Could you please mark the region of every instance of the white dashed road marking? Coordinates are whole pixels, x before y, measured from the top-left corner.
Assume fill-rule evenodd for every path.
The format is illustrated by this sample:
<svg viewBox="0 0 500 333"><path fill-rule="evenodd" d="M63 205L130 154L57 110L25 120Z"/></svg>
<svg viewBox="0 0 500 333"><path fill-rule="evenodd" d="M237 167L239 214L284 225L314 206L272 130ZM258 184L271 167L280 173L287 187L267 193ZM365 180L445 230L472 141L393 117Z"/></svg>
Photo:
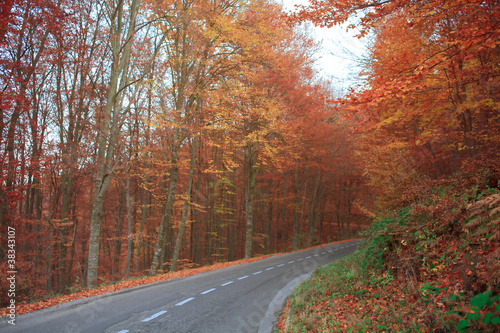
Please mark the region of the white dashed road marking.
<svg viewBox="0 0 500 333"><path fill-rule="evenodd" d="M180 306L185 304L190 301L194 299L194 297L192 297L187 299L186 299L176 304L176 306Z"/></svg>
<svg viewBox="0 0 500 333"><path fill-rule="evenodd" d="M353 243L345 246L328 250L321 253L314 254L315 257L321 255L349 247L358 245L358 243ZM142 320L141 322L147 322L156 318L166 313L168 311L164 310L156 313L149 317ZM195 299L195 297L190 297L174 305L179 306L184 305L190 301ZM307 256L307 257L294 260L288 262L289 265L297 261L301 261L305 259L309 259L313 256ZM200 293L202 296L216 290L216 288L212 288L207 290ZM266 268L265 271L273 270L275 267L281 267L285 265L285 263L281 263L276 266ZM234 283L234 281L228 281L220 285L222 286L226 286L230 284ZM249 274L241 277L237 278L237 280L241 280L245 279L249 277ZM252 275L257 275L263 273L263 270L252 273ZM116 333L128 333L130 330L122 330Z"/></svg>
<svg viewBox="0 0 500 333"><path fill-rule="evenodd" d="M216 288L212 288L203 292L200 293L203 295L208 294L209 293L215 290L216 290Z"/></svg>
<svg viewBox="0 0 500 333"><path fill-rule="evenodd" d="M141 322L147 322L158 317L167 312L166 310L162 311L161 311L149 317L142 320Z"/></svg>

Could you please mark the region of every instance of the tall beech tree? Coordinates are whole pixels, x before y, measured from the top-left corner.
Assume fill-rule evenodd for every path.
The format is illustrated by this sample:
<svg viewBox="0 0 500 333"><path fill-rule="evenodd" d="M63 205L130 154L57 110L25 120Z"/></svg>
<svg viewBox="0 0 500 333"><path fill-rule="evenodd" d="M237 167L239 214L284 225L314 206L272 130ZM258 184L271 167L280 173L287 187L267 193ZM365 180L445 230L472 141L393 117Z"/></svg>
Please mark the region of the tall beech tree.
<svg viewBox="0 0 500 333"><path fill-rule="evenodd" d="M118 142L121 128L123 123L123 109L124 91L130 83L130 76L131 56L140 4L140 0L132 0L129 4L124 1L111 1L106 3L107 17L109 21L109 44L111 48L111 67L108 85L107 100L100 119L99 138L96 166L97 170L95 181L95 189L90 220L90 230L87 269L87 288L94 288L98 283L98 276L100 245L101 219L105 196L110 184L115 163L115 147Z"/></svg>

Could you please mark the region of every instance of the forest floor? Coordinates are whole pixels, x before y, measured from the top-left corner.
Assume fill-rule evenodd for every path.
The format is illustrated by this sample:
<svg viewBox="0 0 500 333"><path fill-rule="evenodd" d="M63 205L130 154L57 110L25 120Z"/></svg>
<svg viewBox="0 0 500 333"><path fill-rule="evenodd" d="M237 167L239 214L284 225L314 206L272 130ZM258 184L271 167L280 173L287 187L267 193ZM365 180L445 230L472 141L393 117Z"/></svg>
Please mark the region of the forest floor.
<svg viewBox="0 0 500 333"><path fill-rule="evenodd" d="M366 239L354 254L327 266L317 269L311 278L298 287L287 301L274 332L500 332L500 196L499 191L490 189L472 197L465 195L456 195L452 190L442 188L430 192L417 203L413 203L393 216L373 223L371 229L364 232Z"/></svg>

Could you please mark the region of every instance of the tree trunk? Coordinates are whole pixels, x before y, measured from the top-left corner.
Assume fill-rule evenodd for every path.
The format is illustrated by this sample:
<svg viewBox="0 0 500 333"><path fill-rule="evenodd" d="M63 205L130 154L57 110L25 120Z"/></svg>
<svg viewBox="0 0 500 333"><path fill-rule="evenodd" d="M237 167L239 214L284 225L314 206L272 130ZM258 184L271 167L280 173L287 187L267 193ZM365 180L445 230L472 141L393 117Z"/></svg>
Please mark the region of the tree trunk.
<svg viewBox="0 0 500 333"><path fill-rule="evenodd" d="M274 199L272 190L273 188L273 181L271 178L269 181L269 189L268 208L267 214L268 214L266 230L267 239L266 246L266 251L268 255L271 251L272 230L273 220L273 199Z"/></svg>
<svg viewBox="0 0 500 333"><path fill-rule="evenodd" d="M287 180L286 174L285 173L283 180L283 199L282 217L281 240L281 246L280 251L282 252L286 251L287 241L287 225L286 221L287 211Z"/></svg>
<svg viewBox="0 0 500 333"><path fill-rule="evenodd" d="M73 227L73 231L71 244L70 255L70 260L69 258L67 273L68 275L65 281L66 282L66 286L68 286L72 283L71 278L72 271L73 269L73 265L75 254L76 239L78 224L78 219L75 218L75 221Z"/></svg>
<svg viewBox="0 0 500 333"><path fill-rule="evenodd" d="M244 258L248 259L252 257L252 244L254 217L254 207L255 191L257 170L256 167L256 152L250 143L247 147L247 189L246 212L246 220L245 243L245 251Z"/></svg>
<svg viewBox="0 0 500 333"><path fill-rule="evenodd" d="M122 244L123 225L123 221L125 217L125 207L124 201L125 192L119 200L118 207L118 215L116 219L116 226L114 246L114 251L112 252L110 251L110 256L113 260L112 268L112 272L113 278L120 272L120 267Z"/></svg>
<svg viewBox="0 0 500 333"><path fill-rule="evenodd" d="M299 221L300 219L299 213L300 201L300 195L301 189L298 177L298 169L296 169L294 173L294 185L296 189L294 202L295 204L293 208L292 235L292 250L298 249L300 237Z"/></svg>
<svg viewBox="0 0 500 333"><path fill-rule="evenodd" d="M178 175L178 160L176 148L173 146L172 157L172 164L170 176L167 200L160 224L158 233L153 257L150 270L150 275L152 276L156 275L159 266L163 264L160 259L162 258L162 253L168 234L168 229L170 228L171 220L173 212L173 204L174 204ZM174 142L176 141L176 137L174 134ZM178 130L176 127L176 133ZM176 143L174 143L175 147Z"/></svg>
<svg viewBox="0 0 500 333"><path fill-rule="evenodd" d="M125 191L126 199L127 221L127 258L126 265L125 278L128 279L130 271L131 260L132 252L132 223L131 210L130 187L130 179L128 163L127 162L126 169L126 178Z"/></svg>
<svg viewBox="0 0 500 333"><path fill-rule="evenodd" d="M64 172L61 181L61 192L62 196L61 211L61 221L62 227L60 228L62 239L63 244L66 243L69 238L69 214L71 199L72 190L73 184L73 179L72 170L67 160L63 157L63 165L68 166L69 170ZM69 274L67 269L68 265L67 251L67 247L63 245L61 249L61 253L60 260L61 260L59 272L59 292L63 293L68 284L68 278Z"/></svg>
<svg viewBox="0 0 500 333"><path fill-rule="evenodd" d="M191 197L191 190L193 179L195 167L197 147L197 138L193 139L191 155L190 166L188 176L186 192L186 197L184 203L180 224L178 232L171 264L170 271L173 272L176 270L177 263L179 256L181 245L188 213L190 197Z"/></svg>
<svg viewBox="0 0 500 333"><path fill-rule="evenodd" d="M315 214L317 202L317 198L319 185L320 177L319 171L317 171L316 178L316 180L314 188L312 195L313 195L312 199L310 203L308 218L308 246L310 247L313 245L314 241L314 236L316 232L316 227L317 229L316 223Z"/></svg>

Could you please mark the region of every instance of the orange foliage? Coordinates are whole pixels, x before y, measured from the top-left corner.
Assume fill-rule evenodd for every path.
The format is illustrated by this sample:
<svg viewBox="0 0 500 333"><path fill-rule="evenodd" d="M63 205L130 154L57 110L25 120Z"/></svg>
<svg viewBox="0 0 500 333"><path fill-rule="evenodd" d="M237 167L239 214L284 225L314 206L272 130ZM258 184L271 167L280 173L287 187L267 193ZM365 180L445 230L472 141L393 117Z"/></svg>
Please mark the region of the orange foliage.
<svg viewBox="0 0 500 333"><path fill-rule="evenodd" d="M308 7L301 6L299 11L289 16L291 20L297 22L308 20L324 27L347 22L360 29L360 36L370 35L373 41L367 65L363 73L366 78L366 85L351 89L347 97L337 101L345 115L357 122L365 141L361 151L372 183L385 190L380 204L400 205L413 199L401 194L427 178L436 179L449 177L459 172L484 173L486 178L478 182L490 182L492 187L497 187L500 176L500 102L498 52L500 45L499 3L481 0L467 1L460 0L444 1L367 1L361 0L339 1L315 1Z"/></svg>

